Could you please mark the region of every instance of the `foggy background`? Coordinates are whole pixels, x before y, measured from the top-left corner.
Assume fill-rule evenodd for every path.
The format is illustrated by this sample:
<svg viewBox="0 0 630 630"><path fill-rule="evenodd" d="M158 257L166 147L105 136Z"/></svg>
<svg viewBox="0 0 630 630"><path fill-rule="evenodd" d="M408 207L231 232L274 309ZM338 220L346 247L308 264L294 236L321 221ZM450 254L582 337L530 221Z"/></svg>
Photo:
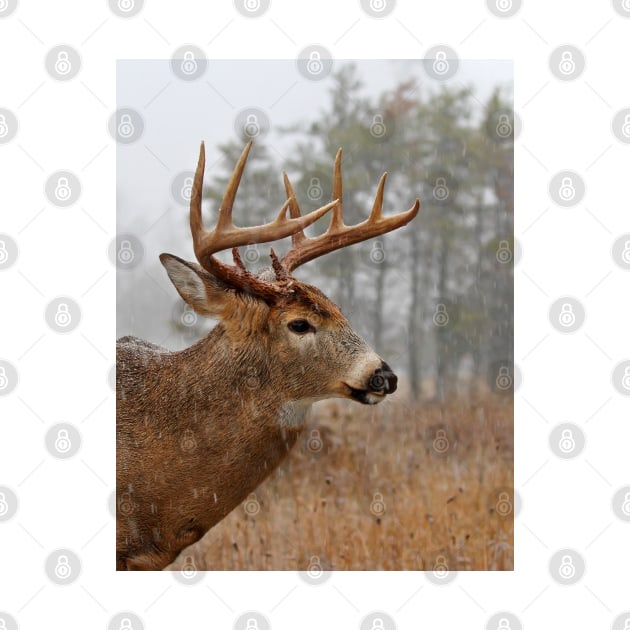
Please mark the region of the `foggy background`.
<svg viewBox="0 0 630 630"><path fill-rule="evenodd" d="M367 218L381 172L389 171L383 207L385 215L408 210L418 196L422 202L419 215L405 228L317 259L296 270L295 276L318 286L341 307L355 329L391 364L412 396L441 399L453 389L464 395L483 389L511 393L513 378L513 258L520 253L513 251L513 144L515 123L512 111L513 71L511 61L461 61L455 77L442 82L428 76L421 61L335 61L332 73L318 81L306 79L293 61L209 61L203 76L188 82L173 74L170 61L118 61L117 108L133 108L142 118L142 135L135 143L117 145L117 239L110 255L119 261L117 276L117 336L134 335L174 350L191 345L211 328L214 322L195 315L177 295L157 257L164 251L195 261L188 223L188 194L201 140L205 140L204 223L212 229L225 184L247 139L255 139L234 206L234 223L243 226L272 221L285 199L281 173L286 170L294 186L303 214L331 200L332 169L336 150L343 146L344 218L349 225ZM268 265L269 244L240 248L245 263L254 270ZM327 229L327 215L306 231L312 235ZM280 254L288 249L289 239L273 246Z"/></svg>

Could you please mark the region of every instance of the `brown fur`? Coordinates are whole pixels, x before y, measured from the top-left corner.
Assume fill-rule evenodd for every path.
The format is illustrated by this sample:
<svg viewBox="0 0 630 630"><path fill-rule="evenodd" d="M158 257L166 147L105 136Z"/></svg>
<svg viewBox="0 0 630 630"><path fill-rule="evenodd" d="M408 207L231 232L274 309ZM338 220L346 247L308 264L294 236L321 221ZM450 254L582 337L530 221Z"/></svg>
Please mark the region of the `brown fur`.
<svg viewBox="0 0 630 630"><path fill-rule="evenodd" d="M279 422L282 406L287 402L349 395L349 387L368 389L368 380L381 361L352 330L339 308L314 287L291 280L292 295L273 305L227 286L196 265L169 256L162 259L181 296L199 313L221 317L220 323L203 339L181 352L172 352L131 336L118 340L117 350L117 570L156 570L164 568L187 546L195 542L246 498L280 463L296 441L302 426ZM318 333L299 336L289 330L286 323L297 318L306 319L316 327Z"/></svg>

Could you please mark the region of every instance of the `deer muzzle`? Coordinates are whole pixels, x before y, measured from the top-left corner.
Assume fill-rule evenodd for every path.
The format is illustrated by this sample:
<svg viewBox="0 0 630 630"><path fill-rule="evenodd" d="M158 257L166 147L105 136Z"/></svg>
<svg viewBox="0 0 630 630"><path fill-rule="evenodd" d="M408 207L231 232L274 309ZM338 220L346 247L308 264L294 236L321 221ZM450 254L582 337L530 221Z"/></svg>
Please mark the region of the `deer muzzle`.
<svg viewBox="0 0 630 630"><path fill-rule="evenodd" d="M397 387L397 377L393 372L388 364L383 361L380 368L376 369L368 381L369 391L381 393L390 394L396 391Z"/></svg>

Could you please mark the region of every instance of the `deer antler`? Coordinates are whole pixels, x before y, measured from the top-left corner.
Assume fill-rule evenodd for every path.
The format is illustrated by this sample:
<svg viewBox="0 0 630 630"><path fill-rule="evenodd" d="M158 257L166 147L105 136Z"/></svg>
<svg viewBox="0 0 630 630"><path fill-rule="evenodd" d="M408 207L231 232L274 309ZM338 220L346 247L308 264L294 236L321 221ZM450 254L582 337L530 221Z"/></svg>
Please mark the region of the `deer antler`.
<svg viewBox="0 0 630 630"><path fill-rule="evenodd" d="M354 226L346 226L343 221L341 164L342 148L337 153L334 166L333 189L333 196L339 203L334 203L329 229L323 234L314 238L307 238L301 228L292 235L292 249L281 259L281 264L288 272L313 259L341 248L381 235L405 225L417 215L421 202L416 198L413 207L406 211L392 216L384 217L382 211L384 188L387 172L383 173L378 185L372 209L368 219ZM301 216L301 212L292 186L285 172L284 181L291 218L298 221Z"/></svg>
<svg viewBox="0 0 630 630"><path fill-rule="evenodd" d="M291 219L286 216L287 210L294 201L290 197L283 205L277 217L273 222L259 226L245 227L235 227L232 218L232 210L236 194L252 143L250 140L242 152L229 181L222 201L216 226L212 231L205 230L202 223L201 211L203 180L205 165L205 145L201 143L199 159L193 183L190 206L190 224L195 254L202 267L227 284L245 290L266 300L273 299L288 292L288 288L279 286L259 279L246 269L241 259L237 248L244 245L270 242L297 234L310 225L331 209L337 207L337 199L304 216L291 214ZM231 248L235 265L224 264L212 254ZM279 263L272 249L273 266L279 280L288 280L289 276Z"/></svg>

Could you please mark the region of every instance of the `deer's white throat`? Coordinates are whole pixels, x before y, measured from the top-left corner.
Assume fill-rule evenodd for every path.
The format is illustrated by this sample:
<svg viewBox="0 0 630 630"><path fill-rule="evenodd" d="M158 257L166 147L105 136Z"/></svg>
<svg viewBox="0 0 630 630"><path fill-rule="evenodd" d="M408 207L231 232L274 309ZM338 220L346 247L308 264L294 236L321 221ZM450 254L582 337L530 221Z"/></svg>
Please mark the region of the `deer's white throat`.
<svg viewBox="0 0 630 630"><path fill-rule="evenodd" d="M304 425L310 414L312 404L318 400L317 398L308 398L295 401L290 401L281 406L277 422L280 427L285 427L300 428Z"/></svg>

